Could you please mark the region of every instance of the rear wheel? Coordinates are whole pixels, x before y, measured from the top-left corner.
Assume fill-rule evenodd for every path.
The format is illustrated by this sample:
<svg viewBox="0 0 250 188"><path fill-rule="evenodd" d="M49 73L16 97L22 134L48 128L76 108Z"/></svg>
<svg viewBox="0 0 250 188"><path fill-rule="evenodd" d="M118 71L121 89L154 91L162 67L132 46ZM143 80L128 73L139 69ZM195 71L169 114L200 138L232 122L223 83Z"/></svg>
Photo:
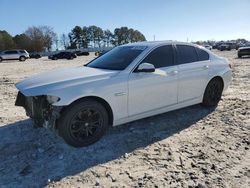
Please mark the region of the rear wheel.
<svg viewBox="0 0 250 188"><path fill-rule="evenodd" d="M202 104L205 106L216 106L219 102L221 98L223 89L223 81L218 78L213 78L208 84L205 90L204 97L203 95L203 100Z"/></svg>
<svg viewBox="0 0 250 188"><path fill-rule="evenodd" d="M108 122L108 114L106 109L99 103L93 100L84 101L84 100L79 102L74 103L63 111L59 120L58 125L59 135L62 136L66 143L75 147L80 147L87 146L99 140L104 134L109 127Z"/></svg>

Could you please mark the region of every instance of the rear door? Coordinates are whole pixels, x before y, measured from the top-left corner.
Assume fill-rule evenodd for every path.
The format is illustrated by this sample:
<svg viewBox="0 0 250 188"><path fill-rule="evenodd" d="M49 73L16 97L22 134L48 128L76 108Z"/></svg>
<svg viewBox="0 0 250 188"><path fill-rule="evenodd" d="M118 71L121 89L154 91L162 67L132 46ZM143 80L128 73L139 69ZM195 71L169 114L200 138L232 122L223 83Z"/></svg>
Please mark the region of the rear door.
<svg viewBox="0 0 250 188"><path fill-rule="evenodd" d="M20 58L16 56L18 56L18 52L15 50L8 50L10 51L5 51L4 54L3 58L6 59L17 59Z"/></svg>
<svg viewBox="0 0 250 188"><path fill-rule="evenodd" d="M131 116L168 106L172 105L177 103L177 89L178 77L177 66L174 65L174 56L173 49L172 45L167 45L156 48L140 63L149 63L155 65L155 72L147 73L133 71L129 76L129 80L128 84L129 88L129 115Z"/></svg>
<svg viewBox="0 0 250 188"><path fill-rule="evenodd" d="M178 90L178 103L186 102L186 101L198 98L199 97L203 96L204 90L205 89L208 78L209 64L209 57L208 53L203 50L202 49L187 45L176 45L177 62L178 66L179 75Z"/></svg>

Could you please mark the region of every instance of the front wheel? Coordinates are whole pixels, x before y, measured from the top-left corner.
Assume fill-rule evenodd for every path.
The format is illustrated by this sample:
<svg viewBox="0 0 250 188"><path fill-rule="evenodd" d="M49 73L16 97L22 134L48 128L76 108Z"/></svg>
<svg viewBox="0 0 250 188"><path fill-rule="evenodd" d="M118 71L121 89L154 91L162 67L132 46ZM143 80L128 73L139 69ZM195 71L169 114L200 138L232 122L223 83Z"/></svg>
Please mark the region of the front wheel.
<svg viewBox="0 0 250 188"><path fill-rule="evenodd" d="M19 59L19 61L25 61L27 59L23 56L22 55Z"/></svg>
<svg viewBox="0 0 250 188"><path fill-rule="evenodd" d="M221 98L223 89L223 84L222 80L221 80L217 78L213 78L208 84L205 90L205 93L204 93L202 105L207 106L216 106L219 102Z"/></svg>
<svg viewBox="0 0 250 188"><path fill-rule="evenodd" d="M63 111L60 118L58 122L58 127L59 135L62 136L66 143L75 147L80 147L87 146L99 140L104 134L109 127L108 114L106 109L99 103L93 100L83 100L79 102L74 103L64 110Z"/></svg>

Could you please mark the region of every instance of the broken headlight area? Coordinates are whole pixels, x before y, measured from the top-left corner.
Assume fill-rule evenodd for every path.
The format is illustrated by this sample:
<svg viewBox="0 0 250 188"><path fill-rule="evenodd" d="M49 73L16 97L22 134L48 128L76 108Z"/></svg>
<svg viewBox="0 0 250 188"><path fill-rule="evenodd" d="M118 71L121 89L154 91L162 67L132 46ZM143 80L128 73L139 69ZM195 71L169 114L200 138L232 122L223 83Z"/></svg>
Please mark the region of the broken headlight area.
<svg viewBox="0 0 250 188"><path fill-rule="evenodd" d="M41 95L43 96L32 96L28 97L24 95L20 92L18 92L18 93L15 105L24 107L25 111L26 111L26 115L33 119L34 125L36 127L56 128L55 127L56 119L58 119L60 115L60 110L63 108L51 105L61 99L58 97Z"/></svg>
<svg viewBox="0 0 250 188"><path fill-rule="evenodd" d="M59 97L53 96L48 96L50 95L46 96L46 98L49 104L52 104L59 101L61 99Z"/></svg>

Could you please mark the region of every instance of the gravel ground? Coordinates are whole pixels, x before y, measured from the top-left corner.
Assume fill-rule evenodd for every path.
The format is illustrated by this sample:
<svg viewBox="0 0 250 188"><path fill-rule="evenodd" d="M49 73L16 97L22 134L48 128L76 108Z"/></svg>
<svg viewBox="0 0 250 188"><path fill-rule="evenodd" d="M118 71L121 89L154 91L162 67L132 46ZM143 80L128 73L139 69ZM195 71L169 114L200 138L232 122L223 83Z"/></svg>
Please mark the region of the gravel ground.
<svg viewBox="0 0 250 188"><path fill-rule="evenodd" d="M52 132L43 128L37 129L32 128L32 121L26 117L23 108L13 106L17 92L14 84L30 75L59 67L74 66L82 65L94 57L92 53L89 57L80 57L72 61L66 60L51 61L44 58L37 60L28 60L24 62L1 62L0 67L0 162L0 187L126 187L195 187L199 188L210 187L223 187L250 188L250 182L250 58L236 59L236 51L230 51L222 52L216 51L214 52L229 59L234 65L233 81L216 109L208 109L197 105L144 119L110 129L106 135L98 142L88 147L78 149L68 146Z"/></svg>

